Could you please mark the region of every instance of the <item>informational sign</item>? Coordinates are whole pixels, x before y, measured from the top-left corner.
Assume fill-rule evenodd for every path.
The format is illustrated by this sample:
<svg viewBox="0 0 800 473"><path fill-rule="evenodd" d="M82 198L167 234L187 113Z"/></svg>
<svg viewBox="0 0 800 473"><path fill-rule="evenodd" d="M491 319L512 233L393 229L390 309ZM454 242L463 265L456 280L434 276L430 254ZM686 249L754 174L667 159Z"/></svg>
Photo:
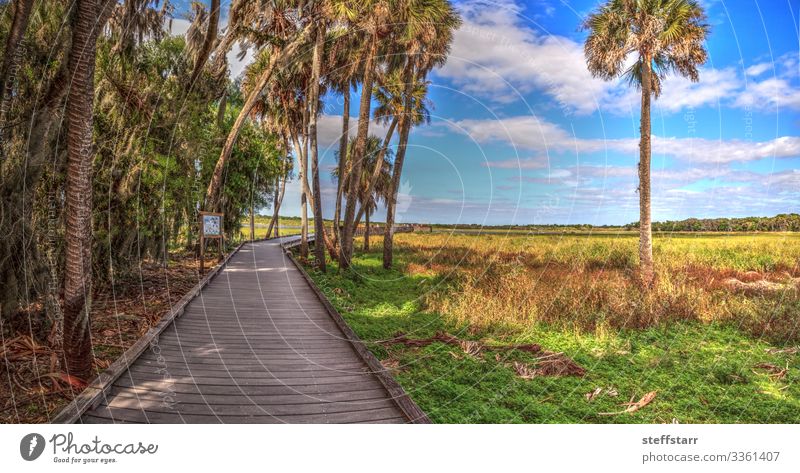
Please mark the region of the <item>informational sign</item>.
<svg viewBox="0 0 800 473"><path fill-rule="evenodd" d="M224 243L223 224L223 213L200 212L200 220L199 224L200 228L200 272L204 272L205 260L206 239L214 239L218 240L219 255L218 256L219 260L222 260Z"/></svg>
<svg viewBox="0 0 800 473"><path fill-rule="evenodd" d="M221 235L221 222L222 216L215 214L204 214L202 217L203 222L202 226L202 230L205 237L213 237Z"/></svg>

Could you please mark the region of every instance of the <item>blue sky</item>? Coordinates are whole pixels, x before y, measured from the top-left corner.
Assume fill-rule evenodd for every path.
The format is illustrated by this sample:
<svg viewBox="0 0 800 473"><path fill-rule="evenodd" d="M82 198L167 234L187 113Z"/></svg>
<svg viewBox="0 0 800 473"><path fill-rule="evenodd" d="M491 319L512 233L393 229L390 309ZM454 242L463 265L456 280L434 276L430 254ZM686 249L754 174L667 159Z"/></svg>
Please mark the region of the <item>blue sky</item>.
<svg viewBox="0 0 800 473"><path fill-rule="evenodd" d="M456 3L464 18L446 65L430 74L430 96L434 104L432 124L413 129L404 169L398 215L401 221L420 222L501 224L558 223L622 224L638 220L637 173L639 126L639 94L622 82L604 82L589 75L583 58L581 20L598 5L597 1L528 0L524 1L469 1ZM800 76L798 26L800 6L788 0L727 2L704 0L712 33L708 39L709 62L701 70L699 84L675 76L667 79L652 112L653 158L653 218L659 220L699 217L730 217L800 212ZM332 214L335 192L330 175L342 111L338 97L326 97L325 115L320 119L321 165L326 217ZM282 215L299 215L299 185L294 181L287 191ZM370 131L382 137L385 128L373 124ZM234 66L234 74L247 63ZM382 220L383 209L373 219Z"/></svg>

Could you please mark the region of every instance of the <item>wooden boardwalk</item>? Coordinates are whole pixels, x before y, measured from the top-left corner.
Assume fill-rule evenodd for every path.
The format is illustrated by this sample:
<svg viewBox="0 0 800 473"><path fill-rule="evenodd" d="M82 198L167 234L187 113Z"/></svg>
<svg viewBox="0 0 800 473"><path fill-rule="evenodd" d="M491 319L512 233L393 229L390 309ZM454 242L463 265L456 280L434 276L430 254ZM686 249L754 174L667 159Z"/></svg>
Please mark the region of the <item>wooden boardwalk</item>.
<svg viewBox="0 0 800 473"><path fill-rule="evenodd" d="M149 346L100 392L75 421L85 423L401 423L428 420L371 356L338 317L287 255L281 245L286 240L270 240L244 244L215 277L186 306L182 316L173 320Z"/></svg>

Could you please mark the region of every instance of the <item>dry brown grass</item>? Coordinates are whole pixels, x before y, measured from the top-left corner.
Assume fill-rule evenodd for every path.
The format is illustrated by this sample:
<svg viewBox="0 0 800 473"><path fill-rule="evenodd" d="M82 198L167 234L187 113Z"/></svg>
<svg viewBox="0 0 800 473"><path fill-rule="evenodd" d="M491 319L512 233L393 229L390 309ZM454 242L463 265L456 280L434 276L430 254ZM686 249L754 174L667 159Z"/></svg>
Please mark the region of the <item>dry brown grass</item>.
<svg viewBox="0 0 800 473"><path fill-rule="evenodd" d="M583 331L644 328L662 323L681 320L733 322L753 334L781 342L800 339L797 312L800 307L797 285L800 239L793 235L697 236L657 238L655 252L659 283L651 290L642 289L636 281L636 236L479 236L434 234L430 235L401 234L397 236L397 249L406 264L405 271L410 274L435 274L449 282L444 289L430 292L426 301L429 309L450 317L460 323L481 328L523 328L534 323L545 323ZM735 290L729 282L732 278L752 286L770 286L770 291Z"/></svg>

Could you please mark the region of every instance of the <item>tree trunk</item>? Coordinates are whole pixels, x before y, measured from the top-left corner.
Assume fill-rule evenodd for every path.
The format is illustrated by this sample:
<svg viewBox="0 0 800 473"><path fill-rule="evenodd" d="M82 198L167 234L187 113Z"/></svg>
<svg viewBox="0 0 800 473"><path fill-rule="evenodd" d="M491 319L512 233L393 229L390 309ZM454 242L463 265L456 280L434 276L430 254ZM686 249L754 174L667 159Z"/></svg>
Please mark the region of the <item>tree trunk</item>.
<svg viewBox="0 0 800 473"><path fill-rule="evenodd" d="M649 58L645 58L645 66L642 70L642 85L640 143L639 181L640 213L640 219L639 223L640 233L639 255L640 259L640 274L642 282L645 287L650 287L654 281L654 266L652 252L651 203L650 171L651 155L651 128L650 111L651 89L651 62Z"/></svg>
<svg viewBox="0 0 800 473"><path fill-rule="evenodd" d="M340 227L341 205L343 194L343 185L347 159L347 148L349 136L350 95L350 86L349 82L343 95L342 131L339 142L339 159L338 168L337 191L333 221L333 231L335 244L340 247L341 243Z"/></svg>
<svg viewBox="0 0 800 473"><path fill-rule="evenodd" d="M67 105L68 127L67 132L68 158L65 197L65 267L64 290L64 346L65 368L70 375L88 381L93 374L90 331L92 222L93 108L96 41L98 32L96 23L99 11L97 0L78 0L74 14L73 41L69 59L71 84L68 92Z"/></svg>
<svg viewBox="0 0 800 473"><path fill-rule="evenodd" d="M365 62L364 77L360 100L358 130L348 174L353 183L360 179L369 127L371 101L374 72L374 62L377 49L377 37L372 34L370 49ZM359 186L353 184L348 191L345 209L344 229L340 245L339 264L342 269L348 269L353 250L353 240L355 216Z"/></svg>
<svg viewBox="0 0 800 473"><path fill-rule="evenodd" d="M365 228L363 248L364 251L367 252L369 251L370 241L369 243L370 233L370 213L371 213L368 209L365 213Z"/></svg>
<svg viewBox="0 0 800 473"><path fill-rule="evenodd" d="M222 129L224 122L225 115L227 104L227 91L225 91L220 99L217 112L217 128Z"/></svg>
<svg viewBox="0 0 800 473"><path fill-rule="evenodd" d="M250 240L251 242L255 240L255 227L254 214L252 202L249 209L250 215Z"/></svg>
<svg viewBox="0 0 800 473"><path fill-rule="evenodd" d="M189 82L187 84L187 90L191 90L194 85L211 53L215 41L217 37L217 33L220 14L220 0L211 0L211 9L209 13L208 27L201 50L198 53Z"/></svg>
<svg viewBox="0 0 800 473"><path fill-rule="evenodd" d="M280 192L278 192L278 182L276 182L276 187L273 205L273 216L270 222L267 232L267 238L271 237L270 236L274 225L274 237L279 237L280 218L279 214L285 192L286 186L288 180L289 164L290 155L289 154L289 141L285 132L283 135L284 148L286 155L284 158L281 169L281 176L279 176Z"/></svg>
<svg viewBox="0 0 800 473"><path fill-rule="evenodd" d="M402 171L411 125L412 94L414 82L416 78L409 67L405 78L404 97L404 109L400 119L400 131L398 147L395 159L390 187L389 198L387 202L386 224L384 234L383 268L387 269L391 269L393 261L393 241L395 214L396 205Z"/></svg>
<svg viewBox="0 0 800 473"><path fill-rule="evenodd" d="M300 141L296 136L293 136L293 144L296 150L300 166L298 177L301 185L301 235L300 254L304 257L308 257L308 215L307 208L308 204L307 181L306 177L308 164L306 156L303 147L306 143Z"/></svg>
<svg viewBox="0 0 800 473"><path fill-rule="evenodd" d="M273 215L269 223L265 238L270 238L272 233L273 228L278 218L277 214L279 206L279 194L281 181L281 177L279 174L275 179L275 186L273 194Z"/></svg>
<svg viewBox="0 0 800 473"><path fill-rule="evenodd" d="M5 125L7 113L10 106L10 98L12 94L13 85L18 69L18 63L21 55L18 49L26 31L34 0L16 0L13 5L14 9L14 14L10 30L6 42L3 54L3 61L0 67L0 136L3 131L2 125Z"/></svg>
<svg viewBox="0 0 800 473"><path fill-rule="evenodd" d="M246 99L230 131L223 147L219 158L215 166L213 174L206 193L206 210L213 211L217 210L219 202L219 194L221 187L224 168L230 158L234 145L243 126L263 90L271 78L276 68L283 65L285 61L291 58L302 43L306 41L309 33L315 24L311 21L288 45L270 58L269 64L256 82L255 86Z"/></svg>
<svg viewBox="0 0 800 473"><path fill-rule="evenodd" d="M320 183L318 164L317 124L320 87L321 66L326 30L324 24L320 24L317 29L312 61L312 74L310 92L310 113L309 132L310 136L313 196L314 204L313 208L314 218L314 227L316 242L314 248L316 268L326 273L325 250L325 242Z"/></svg>

